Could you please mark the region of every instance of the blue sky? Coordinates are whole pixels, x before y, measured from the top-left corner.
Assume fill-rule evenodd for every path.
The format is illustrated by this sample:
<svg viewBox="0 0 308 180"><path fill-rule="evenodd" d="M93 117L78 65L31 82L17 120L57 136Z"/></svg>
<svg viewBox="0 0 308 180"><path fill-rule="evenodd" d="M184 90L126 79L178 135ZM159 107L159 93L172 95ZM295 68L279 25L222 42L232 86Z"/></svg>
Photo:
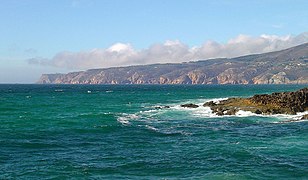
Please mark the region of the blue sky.
<svg viewBox="0 0 308 180"><path fill-rule="evenodd" d="M221 53L230 41L243 42L259 41L261 36L266 44L260 52L267 51L263 49L275 50L268 47L268 42L274 42L281 44L281 48L301 42L307 42L307 33L303 36L298 36L308 31L308 0L260 0L256 1L238 0L215 0L210 1L200 0L111 0L2 0L0 7L0 83L28 83L35 82L39 77L41 73L67 72L77 70L84 70L88 68L119 66L123 65L155 63L155 55L160 56L166 47L181 55L186 51L190 53L195 47L199 47L198 56L185 53L187 58L205 58L219 56L214 53L209 56L205 55L210 51L201 51L200 48L208 48L216 52L215 47L221 48L217 53ZM223 56L234 56L258 51L248 50L237 54L227 54ZM111 52L120 53L110 58L108 49L121 48ZM113 61L120 60L115 64L107 62L109 58ZM144 54L154 53L153 57L149 57ZM163 61L158 58L157 62L168 62L168 60ZM169 55L160 58L168 59ZM139 59L135 62L132 58ZM214 45L208 42L215 42Z"/></svg>

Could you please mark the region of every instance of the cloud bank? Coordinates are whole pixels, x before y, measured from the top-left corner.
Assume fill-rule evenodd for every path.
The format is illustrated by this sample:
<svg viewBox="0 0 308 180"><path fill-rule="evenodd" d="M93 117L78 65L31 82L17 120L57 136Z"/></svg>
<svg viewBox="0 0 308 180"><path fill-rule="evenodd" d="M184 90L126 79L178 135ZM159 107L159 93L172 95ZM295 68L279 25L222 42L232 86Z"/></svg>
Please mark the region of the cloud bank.
<svg viewBox="0 0 308 180"><path fill-rule="evenodd" d="M245 35L239 35L236 37L231 39L226 43L220 43L213 41L208 41L200 46L191 47L177 40L168 40L164 43L160 44L154 44L145 49L139 50L134 49L131 44L117 43L108 48L102 49L93 49L89 51L73 52L66 51L60 52L50 59L44 58L32 58L27 60L29 64L36 64L46 66L51 66L76 70L94 68L102 68L122 66L161 63L174 63L223 57L230 58L249 54L270 52L280 50L308 42L308 32L307 32L294 36L289 36L263 35L256 37Z"/></svg>

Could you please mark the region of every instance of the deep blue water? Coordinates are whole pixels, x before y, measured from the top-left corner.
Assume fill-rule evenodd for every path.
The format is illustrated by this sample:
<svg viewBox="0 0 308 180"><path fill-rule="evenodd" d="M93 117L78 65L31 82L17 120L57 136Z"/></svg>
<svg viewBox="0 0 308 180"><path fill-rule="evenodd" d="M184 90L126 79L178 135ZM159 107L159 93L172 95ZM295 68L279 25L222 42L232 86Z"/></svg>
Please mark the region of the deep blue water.
<svg viewBox="0 0 308 180"><path fill-rule="evenodd" d="M76 179L179 179L183 178L196 179L308 179L308 121L287 122L297 116L258 116L251 114L245 114L236 116L216 117L205 107L194 109L181 108L180 104L193 103L201 104L206 101L215 99L231 97L246 97L257 94L298 90L306 85L6 85L2 84L0 90L0 179L64 179L69 178ZM169 106L170 108L157 109L157 107Z"/></svg>

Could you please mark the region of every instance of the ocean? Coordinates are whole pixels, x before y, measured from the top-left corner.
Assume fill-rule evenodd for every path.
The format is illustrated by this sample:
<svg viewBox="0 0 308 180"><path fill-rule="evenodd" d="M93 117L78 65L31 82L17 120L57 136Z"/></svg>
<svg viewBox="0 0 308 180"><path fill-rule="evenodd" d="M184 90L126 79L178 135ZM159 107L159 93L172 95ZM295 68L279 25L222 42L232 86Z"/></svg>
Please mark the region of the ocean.
<svg viewBox="0 0 308 180"><path fill-rule="evenodd" d="M226 116L222 117L212 114L208 107L200 107L195 109L181 108L180 104L193 103L201 105L205 102L212 100L217 101L231 97L247 97L258 94L298 90L308 85L35 85L1 84L0 92L0 179L237 179L308 179L308 121L289 121L300 117L295 115L287 115L263 116L247 112L243 112L234 116Z"/></svg>

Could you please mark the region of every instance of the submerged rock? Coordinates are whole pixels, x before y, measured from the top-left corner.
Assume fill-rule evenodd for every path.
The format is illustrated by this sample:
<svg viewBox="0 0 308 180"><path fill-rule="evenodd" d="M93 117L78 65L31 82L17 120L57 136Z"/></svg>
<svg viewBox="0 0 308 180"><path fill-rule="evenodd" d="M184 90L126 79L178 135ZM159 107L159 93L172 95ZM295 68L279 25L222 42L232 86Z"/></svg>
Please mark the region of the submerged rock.
<svg viewBox="0 0 308 180"><path fill-rule="evenodd" d="M167 109L171 107L169 106L156 106L153 108L158 109Z"/></svg>
<svg viewBox="0 0 308 180"><path fill-rule="evenodd" d="M181 107L190 108L198 108L199 106L195 104L189 103L190 104L185 104L181 105Z"/></svg>
<svg viewBox="0 0 308 180"><path fill-rule="evenodd" d="M290 92L274 93L270 94L255 95L249 98L232 98L215 103L212 101L204 103L203 107L204 106L210 107L212 111L218 115L233 115L240 110L249 111L253 112L257 114L295 114L298 112L302 112L308 110L308 88L304 88L294 92Z"/></svg>

